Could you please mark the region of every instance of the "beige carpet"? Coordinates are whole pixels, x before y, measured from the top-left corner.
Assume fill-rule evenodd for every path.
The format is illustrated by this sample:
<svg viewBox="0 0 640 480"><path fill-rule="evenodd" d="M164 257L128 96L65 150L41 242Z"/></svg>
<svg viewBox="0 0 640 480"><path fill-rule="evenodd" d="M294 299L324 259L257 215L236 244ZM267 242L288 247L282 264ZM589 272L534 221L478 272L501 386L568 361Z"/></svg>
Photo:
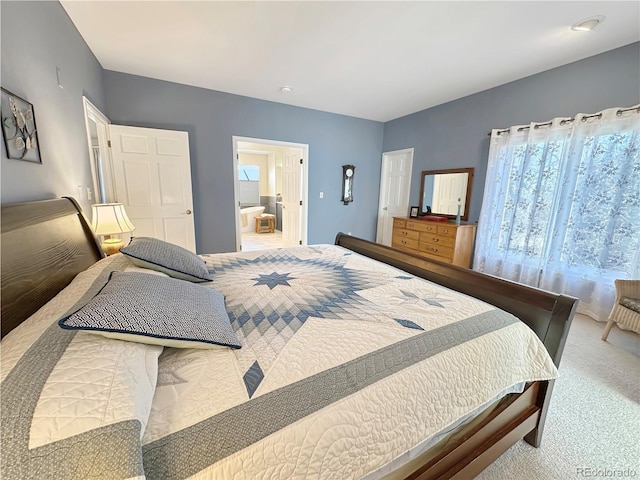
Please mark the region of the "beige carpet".
<svg viewBox="0 0 640 480"><path fill-rule="evenodd" d="M560 366L560 378L556 381L541 447L537 449L522 441L515 445L476 478L483 480L506 479L640 478L640 336L614 327L606 343L600 340L605 323L596 322L585 316L577 315L571 328Z"/></svg>

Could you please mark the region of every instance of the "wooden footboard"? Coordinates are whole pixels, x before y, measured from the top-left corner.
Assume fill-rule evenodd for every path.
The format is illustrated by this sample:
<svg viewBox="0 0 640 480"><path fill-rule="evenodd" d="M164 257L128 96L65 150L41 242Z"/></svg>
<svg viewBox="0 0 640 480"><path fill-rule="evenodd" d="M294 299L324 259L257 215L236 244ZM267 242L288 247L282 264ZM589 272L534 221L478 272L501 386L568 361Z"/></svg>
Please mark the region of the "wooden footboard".
<svg viewBox="0 0 640 480"><path fill-rule="evenodd" d="M494 408L489 408L489 413L480 415L470 422L457 430L403 468L402 477L413 480L462 479L473 478L505 451L535 427L540 415L540 410L535 404L542 382L533 382L527 386L523 394L512 394L499 401Z"/></svg>
<svg viewBox="0 0 640 480"><path fill-rule="evenodd" d="M340 233L336 237L335 244L371 258L401 269L414 275L485 301L514 315L531 328L544 344L556 366L559 364L578 300L572 297L552 293L460 267L440 262ZM441 446L442 452L438 459L431 459L413 472L407 478L417 479L472 478L510 447L522 438L535 447L540 445L544 424L553 386L553 381L536 382L522 394L514 396L514 405L508 409L494 412L479 431L466 432L462 442Z"/></svg>
<svg viewBox="0 0 640 480"><path fill-rule="evenodd" d="M340 233L336 236L335 244L382 262L396 267L412 274L474 297L496 306L516 316L531 328L542 341L558 367L571 321L577 304L577 298L556 294L486 274L419 256Z"/></svg>

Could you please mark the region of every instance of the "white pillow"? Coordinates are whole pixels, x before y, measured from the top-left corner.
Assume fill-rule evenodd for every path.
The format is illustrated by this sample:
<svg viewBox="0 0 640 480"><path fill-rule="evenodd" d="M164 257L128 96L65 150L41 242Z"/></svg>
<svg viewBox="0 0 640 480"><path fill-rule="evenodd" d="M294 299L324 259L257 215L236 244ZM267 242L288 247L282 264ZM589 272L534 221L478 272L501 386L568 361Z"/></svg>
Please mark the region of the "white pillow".
<svg viewBox="0 0 640 480"><path fill-rule="evenodd" d="M167 274L159 271L147 268L136 266L127 266L124 271L127 272L133 272L149 274L154 275L161 276L166 278L169 277Z"/></svg>

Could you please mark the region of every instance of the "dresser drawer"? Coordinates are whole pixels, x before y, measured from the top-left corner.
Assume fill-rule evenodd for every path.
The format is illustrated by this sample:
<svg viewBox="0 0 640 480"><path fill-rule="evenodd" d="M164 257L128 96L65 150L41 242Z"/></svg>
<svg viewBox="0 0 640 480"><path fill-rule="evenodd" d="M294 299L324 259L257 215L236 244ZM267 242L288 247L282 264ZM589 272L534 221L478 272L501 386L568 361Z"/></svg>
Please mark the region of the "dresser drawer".
<svg viewBox="0 0 640 480"><path fill-rule="evenodd" d="M406 220L402 219L394 218L393 223L393 227L396 228L396 227L401 228L405 228L406 224Z"/></svg>
<svg viewBox="0 0 640 480"><path fill-rule="evenodd" d="M434 254L430 254L426 252L419 252L419 256L420 255L424 257L442 262L448 263L452 263L453 262L449 259Z"/></svg>
<svg viewBox="0 0 640 480"><path fill-rule="evenodd" d="M418 250L418 240L416 239L405 238L397 235L393 235L392 240L392 246L397 248L414 250Z"/></svg>
<svg viewBox="0 0 640 480"><path fill-rule="evenodd" d="M423 233L420 238L421 243L422 242L431 244L435 246L442 246L452 248L454 248L455 242L455 238L447 236L434 234Z"/></svg>
<svg viewBox="0 0 640 480"><path fill-rule="evenodd" d="M393 233L394 236L411 239L416 241L419 240L420 236L420 232L411 230L396 228L394 228Z"/></svg>
<svg viewBox="0 0 640 480"><path fill-rule="evenodd" d="M458 225L452 222L437 222L421 219L397 217L393 217L392 247L426 257L468 268L470 267L476 228L475 226L467 223Z"/></svg>
<svg viewBox="0 0 640 480"><path fill-rule="evenodd" d="M420 242L418 250L421 252L436 256L441 257L448 260L452 260L454 251L453 247L450 247Z"/></svg>
<svg viewBox="0 0 640 480"><path fill-rule="evenodd" d="M411 220L406 221L406 228L409 229L421 232L432 233L437 233L438 226L424 221L418 220L417 221Z"/></svg>
<svg viewBox="0 0 640 480"><path fill-rule="evenodd" d="M438 235L446 236L455 238L456 234L456 228L448 225L440 225L437 227L437 231Z"/></svg>

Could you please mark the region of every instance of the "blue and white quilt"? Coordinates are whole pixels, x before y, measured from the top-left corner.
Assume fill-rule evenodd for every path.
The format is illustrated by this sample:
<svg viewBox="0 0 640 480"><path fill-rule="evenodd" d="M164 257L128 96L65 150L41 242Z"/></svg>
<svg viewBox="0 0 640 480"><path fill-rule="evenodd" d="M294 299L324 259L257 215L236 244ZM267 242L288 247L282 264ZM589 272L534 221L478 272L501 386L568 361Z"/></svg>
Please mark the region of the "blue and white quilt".
<svg viewBox="0 0 640 480"><path fill-rule="evenodd" d="M203 256L214 281L201 288L214 288L225 296L227 312L243 348L207 350L149 347L80 332L56 347L61 360L31 386L32 395L13 373L28 374L33 367L24 357L34 344L59 335L46 325L83 296L103 270L126 269L126 260L119 255L101 261L57 297L58 305L23 324L24 334L3 339L3 401L15 394L33 396L33 408L20 409L21 426L5 436L6 421L15 423L16 411L3 405L3 467L22 474L48 467L49 478L89 478L88 472L96 478L203 479L382 478L425 449L441 434L501 395L521 388L523 382L556 378L557 372L543 345L525 324L497 308L336 246L324 245L252 252ZM74 364L73 348L84 341L84 348L119 348L123 364L90 368L95 358L81 357L89 378L57 364ZM60 467L60 447L86 457L76 469ZM101 442L112 450L110 454L126 465L118 469L95 456L93 449ZM74 417L76 411L90 412L82 420ZM9 476L5 478L43 478L36 475ZM113 403L114 393L125 402ZM105 388L106 377L116 382Z"/></svg>

